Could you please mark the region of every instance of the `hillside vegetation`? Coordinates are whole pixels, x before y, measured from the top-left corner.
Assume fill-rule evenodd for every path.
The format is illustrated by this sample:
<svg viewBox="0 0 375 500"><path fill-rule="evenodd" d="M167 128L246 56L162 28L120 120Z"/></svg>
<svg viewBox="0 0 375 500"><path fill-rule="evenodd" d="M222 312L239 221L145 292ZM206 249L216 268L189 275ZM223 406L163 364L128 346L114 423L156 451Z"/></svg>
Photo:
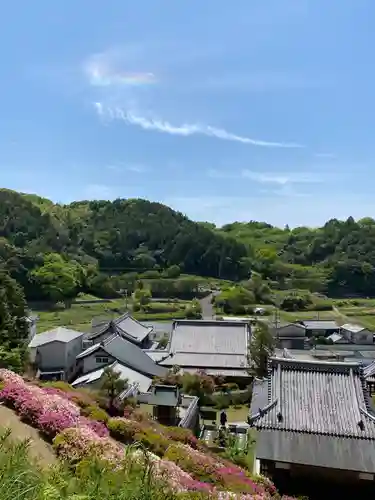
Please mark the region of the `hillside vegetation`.
<svg viewBox="0 0 375 500"><path fill-rule="evenodd" d="M61 463L52 470L38 468L27 456L25 445L16 445L9 440L9 433L0 433L0 496L2 500L12 498L42 500L52 499L89 500L123 499L144 500L158 499L235 500L282 500L269 479L251 473L246 467L246 461L240 465L210 451L189 430L177 427L164 427L132 407L125 407L122 416L110 417L104 409L98 406L97 394L76 390L64 383L42 384L25 380L11 371L0 369L0 401L12 411L24 424L38 430L45 441L53 444L53 448Z"/></svg>
<svg viewBox="0 0 375 500"><path fill-rule="evenodd" d="M164 205L140 199L105 201L80 201L64 206L34 195L28 195L2 189L0 193L0 262L24 288L28 300L69 301L82 292L101 297L115 297L120 289L133 289L135 280L142 274L149 278L178 278L180 273L236 282L248 279L252 272L257 272L275 289L304 289L333 296L373 296L375 288L375 221L370 218L355 221L352 217L345 221L330 220L323 227L314 229L303 227L292 229L286 226L283 230L262 222L234 223L218 228L209 223L197 223ZM160 288L160 283L153 282L154 288ZM190 285L190 296L194 287Z"/></svg>

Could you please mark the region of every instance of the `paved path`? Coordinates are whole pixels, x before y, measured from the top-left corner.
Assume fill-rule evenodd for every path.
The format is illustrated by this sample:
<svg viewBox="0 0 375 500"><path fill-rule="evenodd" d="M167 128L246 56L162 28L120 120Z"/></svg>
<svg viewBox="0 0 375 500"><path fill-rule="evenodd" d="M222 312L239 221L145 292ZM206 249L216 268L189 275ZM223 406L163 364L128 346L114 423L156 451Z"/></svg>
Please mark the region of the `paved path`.
<svg viewBox="0 0 375 500"><path fill-rule="evenodd" d="M213 295L214 294L211 294L199 300L202 310L202 319L207 320L214 319L215 315L213 306L211 302Z"/></svg>
<svg viewBox="0 0 375 500"><path fill-rule="evenodd" d="M13 439L23 440L28 439L30 440L30 445L29 449L32 456L37 459L40 464L47 466L54 464L57 460L51 445L50 445L41 438L37 430L22 422L14 411L0 404L0 425L2 429L10 428L12 432L11 437Z"/></svg>

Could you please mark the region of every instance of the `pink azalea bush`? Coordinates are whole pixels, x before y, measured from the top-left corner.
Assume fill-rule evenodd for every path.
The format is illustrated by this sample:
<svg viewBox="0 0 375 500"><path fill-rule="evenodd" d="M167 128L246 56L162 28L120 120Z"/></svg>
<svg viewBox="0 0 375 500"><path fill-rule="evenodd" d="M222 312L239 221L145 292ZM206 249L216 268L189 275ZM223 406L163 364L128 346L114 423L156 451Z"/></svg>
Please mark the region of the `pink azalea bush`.
<svg viewBox="0 0 375 500"><path fill-rule="evenodd" d="M180 444L174 444L169 447L164 457L174 462L185 471L189 473L194 479L207 483L211 483L216 489L228 489L242 494L263 495L272 495L277 492L271 482L267 483L265 479L263 483L248 476L245 471L231 463L227 463L218 458L207 453L203 453L186 445Z"/></svg>
<svg viewBox="0 0 375 500"><path fill-rule="evenodd" d="M67 428L76 427L88 427L99 436L105 436L109 434L104 424L90 420L80 415L80 407L71 400L63 391L52 388L45 388L25 383L23 379L17 375L7 370L2 369L0 372L0 380L5 384L3 389L0 392L0 400L17 411L23 420L38 428L43 434L52 439L59 433Z"/></svg>

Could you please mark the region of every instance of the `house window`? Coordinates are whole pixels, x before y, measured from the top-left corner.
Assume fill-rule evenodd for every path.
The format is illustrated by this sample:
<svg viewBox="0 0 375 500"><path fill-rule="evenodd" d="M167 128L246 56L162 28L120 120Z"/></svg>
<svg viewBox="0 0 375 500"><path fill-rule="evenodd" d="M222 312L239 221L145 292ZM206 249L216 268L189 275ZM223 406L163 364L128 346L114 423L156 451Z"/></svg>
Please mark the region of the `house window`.
<svg viewBox="0 0 375 500"><path fill-rule="evenodd" d="M96 357L96 363L100 364L107 363L109 362L109 358L107 357L98 357L100 356Z"/></svg>

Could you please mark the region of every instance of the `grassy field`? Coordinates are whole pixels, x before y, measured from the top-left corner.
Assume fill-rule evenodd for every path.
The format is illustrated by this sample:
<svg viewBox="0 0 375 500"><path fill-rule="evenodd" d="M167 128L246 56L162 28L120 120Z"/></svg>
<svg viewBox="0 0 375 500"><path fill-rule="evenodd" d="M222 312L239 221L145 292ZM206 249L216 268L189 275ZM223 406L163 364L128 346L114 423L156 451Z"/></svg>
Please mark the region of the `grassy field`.
<svg viewBox="0 0 375 500"><path fill-rule="evenodd" d="M37 314L39 318L37 325L37 332L41 332L49 330L59 326L65 326L76 330L85 332L90 330L91 322L94 318L111 319L118 317L129 309L130 301L126 304L125 299L115 299L105 303L93 303L73 304L69 309L58 309L42 310L31 307L33 314ZM169 304L154 302L150 305L151 311L147 313L143 312L136 312L132 314L136 319L146 321L168 321L168 320L184 318L186 302L175 301ZM171 308L176 310L173 312L167 312ZM92 298L86 300L91 300Z"/></svg>

